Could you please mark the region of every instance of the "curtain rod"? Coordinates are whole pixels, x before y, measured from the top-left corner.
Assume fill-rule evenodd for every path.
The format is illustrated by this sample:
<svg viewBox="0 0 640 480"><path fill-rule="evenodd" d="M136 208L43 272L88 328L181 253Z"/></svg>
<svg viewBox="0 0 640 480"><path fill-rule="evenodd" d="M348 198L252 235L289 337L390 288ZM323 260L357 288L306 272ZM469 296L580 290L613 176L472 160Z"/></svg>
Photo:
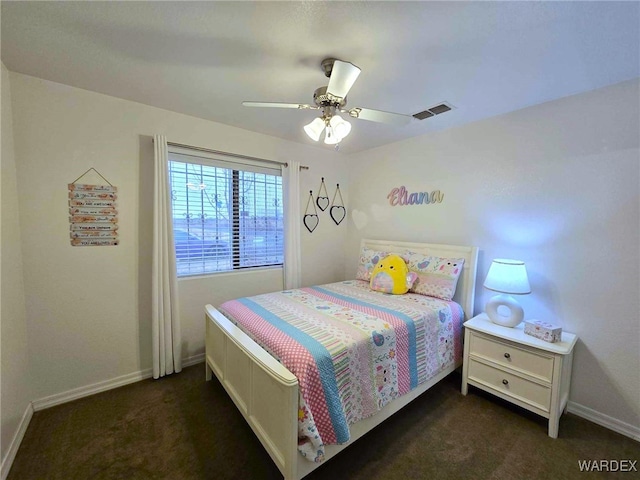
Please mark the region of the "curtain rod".
<svg viewBox="0 0 640 480"><path fill-rule="evenodd" d="M253 160L258 161L271 163L281 165L288 167L288 163L272 160L249 156L226 152L210 149L171 142L167 142L167 145L189 149L199 151L233 157L236 158ZM301 165L299 170L307 170L310 168L307 166Z"/></svg>

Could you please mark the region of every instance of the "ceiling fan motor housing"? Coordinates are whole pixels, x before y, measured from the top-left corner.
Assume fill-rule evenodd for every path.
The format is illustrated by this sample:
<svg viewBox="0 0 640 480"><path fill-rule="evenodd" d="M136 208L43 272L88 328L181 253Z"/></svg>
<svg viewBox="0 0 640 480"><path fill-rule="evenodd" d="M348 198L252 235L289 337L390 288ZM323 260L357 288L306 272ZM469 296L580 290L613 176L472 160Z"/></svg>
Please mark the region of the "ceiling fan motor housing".
<svg viewBox="0 0 640 480"><path fill-rule="evenodd" d="M336 58L330 58L325 58L321 63L321 67L324 72L326 77L330 78L332 73L333 67L336 60Z"/></svg>
<svg viewBox="0 0 640 480"><path fill-rule="evenodd" d="M319 107L323 107L332 106L338 108L342 108L346 105L347 101L346 97L344 98L337 97L327 92L327 86L323 86L316 89L313 95L314 103Z"/></svg>

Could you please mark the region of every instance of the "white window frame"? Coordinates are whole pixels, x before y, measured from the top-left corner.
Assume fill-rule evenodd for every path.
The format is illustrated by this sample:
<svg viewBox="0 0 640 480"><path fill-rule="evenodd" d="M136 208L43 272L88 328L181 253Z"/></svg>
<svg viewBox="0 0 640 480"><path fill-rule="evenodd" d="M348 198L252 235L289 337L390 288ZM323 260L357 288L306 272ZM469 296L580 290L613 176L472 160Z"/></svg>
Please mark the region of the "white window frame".
<svg viewBox="0 0 640 480"><path fill-rule="evenodd" d="M231 206L233 218L229 218L230 238L220 242L222 252L225 242L230 252L230 257L215 257L213 262L211 259L199 258L186 260L180 253L182 251L176 236L176 219L172 219L174 227L174 239L177 245L176 260L179 278L218 274L268 268L283 268L284 252L284 227L278 243L277 236L278 228L267 232L276 234L276 240L264 248L269 250L271 260L263 264L246 266L241 263L240 252L247 250L246 245L241 249L240 239L241 231L238 206L239 198L233 198L234 193L229 190L228 206ZM175 161L189 164L220 168L231 171L246 172L280 177L278 186L280 190L276 198L280 203L276 215L284 225L282 198L281 168L277 164L258 161L254 159L211 152L170 145L168 145L169 162ZM175 194L173 186L171 186L172 196L172 211L174 207ZM171 182L171 162L168 166ZM192 266L202 263L202 269ZM200 250L204 250L205 244L204 240ZM276 260L272 255L280 255ZM188 245L192 239L187 239ZM215 268L211 267L215 262ZM206 219L202 218L203 224ZM194 185L196 189L200 186Z"/></svg>

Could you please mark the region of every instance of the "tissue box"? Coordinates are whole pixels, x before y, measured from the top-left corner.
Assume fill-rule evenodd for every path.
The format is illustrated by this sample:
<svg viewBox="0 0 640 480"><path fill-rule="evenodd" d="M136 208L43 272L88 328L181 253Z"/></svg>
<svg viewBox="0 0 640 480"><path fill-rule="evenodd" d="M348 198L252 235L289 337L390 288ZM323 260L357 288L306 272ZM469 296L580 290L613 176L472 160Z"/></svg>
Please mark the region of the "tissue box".
<svg viewBox="0 0 640 480"><path fill-rule="evenodd" d="M545 341L552 343L561 342L562 328L553 324L539 320L526 320L525 323L524 333Z"/></svg>

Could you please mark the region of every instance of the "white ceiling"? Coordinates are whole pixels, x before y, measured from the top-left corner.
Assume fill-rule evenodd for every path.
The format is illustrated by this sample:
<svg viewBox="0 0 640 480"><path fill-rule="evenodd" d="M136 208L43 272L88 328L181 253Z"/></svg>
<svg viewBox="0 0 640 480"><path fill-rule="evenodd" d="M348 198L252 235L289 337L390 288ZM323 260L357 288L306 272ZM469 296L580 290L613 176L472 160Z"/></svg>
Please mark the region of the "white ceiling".
<svg viewBox="0 0 640 480"><path fill-rule="evenodd" d="M340 151L350 153L512 111L640 76L640 2L264 2L1 2L1 59L9 70L98 92L306 144L314 144L301 128L315 117L317 111L242 107L243 100L302 103L312 103L313 91L329 82L319 67L323 57L334 57L357 64L363 71L349 94L348 105L412 115L446 100L457 109L401 128L354 119L352 133L341 143Z"/></svg>

